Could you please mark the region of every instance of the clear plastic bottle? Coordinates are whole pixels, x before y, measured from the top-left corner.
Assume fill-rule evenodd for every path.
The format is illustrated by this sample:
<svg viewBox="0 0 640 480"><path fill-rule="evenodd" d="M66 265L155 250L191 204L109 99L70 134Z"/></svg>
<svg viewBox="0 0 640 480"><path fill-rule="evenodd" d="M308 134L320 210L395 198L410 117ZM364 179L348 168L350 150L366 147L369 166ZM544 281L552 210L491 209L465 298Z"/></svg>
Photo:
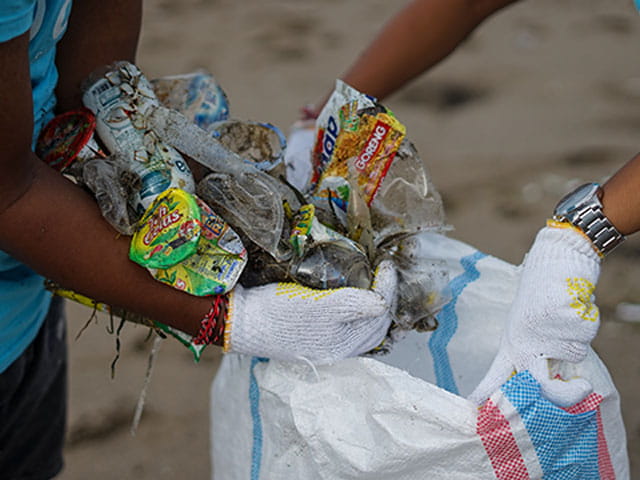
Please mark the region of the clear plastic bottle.
<svg viewBox="0 0 640 480"><path fill-rule="evenodd" d="M159 137L147 128L147 115L159 103L148 81L136 66L127 62L117 62L103 75L92 75L83 93L83 103L96 115L96 130L100 139L112 155L118 153L118 159L125 162L123 167L137 174L141 181L139 190L131 199L133 208L139 216L164 191L169 188L180 188L190 193L194 193L195 185L191 172L184 158L171 146L161 141Z"/></svg>
<svg viewBox="0 0 640 480"><path fill-rule="evenodd" d="M425 164L412 143L405 139L402 143L370 206L372 226L374 233L374 245L379 246L388 239L398 235L410 234L425 230L434 231L445 231L450 229L445 223L444 209L441 197L433 185Z"/></svg>
<svg viewBox="0 0 640 480"><path fill-rule="evenodd" d="M450 299L451 293L448 289L449 279L449 269L445 262L430 255L428 237L423 236L422 231L414 234L399 236L390 239L377 250L377 262L389 257L393 261L398 273L398 298L395 319L396 326L402 329L431 330L437 327L436 315L440 310Z"/></svg>
<svg viewBox="0 0 640 480"><path fill-rule="evenodd" d="M151 84L157 97L162 104L183 114L192 122L204 130L208 130L213 123L229 119L229 104L228 99L224 91L213 75L206 71L200 70L191 73L167 76L152 80Z"/></svg>

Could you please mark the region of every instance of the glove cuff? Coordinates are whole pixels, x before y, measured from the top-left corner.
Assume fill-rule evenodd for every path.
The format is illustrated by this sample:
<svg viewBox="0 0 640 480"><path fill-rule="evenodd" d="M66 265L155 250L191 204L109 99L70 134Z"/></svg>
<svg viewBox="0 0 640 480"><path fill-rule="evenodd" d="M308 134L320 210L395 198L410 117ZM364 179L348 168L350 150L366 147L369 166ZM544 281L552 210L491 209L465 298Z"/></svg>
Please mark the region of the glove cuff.
<svg viewBox="0 0 640 480"><path fill-rule="evenodd" d="M224 321L225 323L223 349L224 353L231 352L233 348L232 343L232 334L234 327L239 331L238 319L242 317L241 312L243 304L243 293L244 289L241 285L237 284L232 291L228 292L228 302L226 314Z"/></svg>
<svg viewBox="0 0 640 480"><path fill-rule="evenodd" d="M543 247L549 251L559 251L566 252L568 250L599 264L602 258L589 238L582 232L572 225L565 222L548 221L546 226L540 230L536 238L535 246Z"/></svg>

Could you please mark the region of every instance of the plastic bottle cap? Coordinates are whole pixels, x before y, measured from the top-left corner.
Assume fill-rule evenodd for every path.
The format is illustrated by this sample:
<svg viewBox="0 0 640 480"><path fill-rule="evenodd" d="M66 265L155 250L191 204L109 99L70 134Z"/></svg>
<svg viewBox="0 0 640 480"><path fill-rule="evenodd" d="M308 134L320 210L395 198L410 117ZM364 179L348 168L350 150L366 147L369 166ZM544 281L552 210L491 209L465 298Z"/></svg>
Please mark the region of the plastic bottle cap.
<svg viewBox="0 0 640 480"><path fill-rule="evenodd" d="M55 117L42 129L36 145L36 155L46 163L57 171L62 171L74 161L82 150L90 141L95 130L96 124L95 116L87 109L83 108L61 114Z"/></svg>

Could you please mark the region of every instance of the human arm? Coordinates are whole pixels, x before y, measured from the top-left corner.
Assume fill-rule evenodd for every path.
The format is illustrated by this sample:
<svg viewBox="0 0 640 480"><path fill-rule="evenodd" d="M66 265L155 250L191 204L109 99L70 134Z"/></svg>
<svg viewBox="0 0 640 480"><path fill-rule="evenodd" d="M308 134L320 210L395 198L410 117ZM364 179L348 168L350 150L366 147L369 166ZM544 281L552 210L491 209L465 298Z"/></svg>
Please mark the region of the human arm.
<svg viewBox="0 0 640 480"><path fill-rule="evenodd" d="M556 379L548 360L557 360L574 363L582 361L586 356L588 348L598 331L600 322L599 311L593 294L598 280L603 254L583 231L566 222L552 222L539 232L525 259L516 295L510 310L498 353L488 373L470 397L475 403L482 403L507 380L513 371L528 370L539 381L543 394L550 400L562 406L566 406L577 403L591 391L591 386L584 378ZM640 227L640 155L636 155L603 185L603 194L600 199L603 213L617 230L624 235L635 233Z"/></svg>
<svg viewBox="0 0 640 480"><path fill-rule="evenodd" d="M412 0L387 23L354 63L341 78L350 85L381 100L436 64L447 56L484 20L498 10L516 1L514 0Z"/></svg>
<svg viewBox="0 0 640 480"><path fill-rule="evenodd" d="M87 0L73 3L66 33L57 46L56 64L59 74L59 79L56 90L58 111L63 112L82 106L82 95L81 86L83 82L91 73L116 61L123 60L135 63L142 18L142 0Z"/></svg>
<svg viewBox="0 0 640 480"><path fill-rule="evenodd" d="M640 228L640 154L637 154L619 170L606 182L603 185L603 196L602 200L604 213L621 234L625 235L629 235L637 232Z"/></svg>
<svg viewBox="0 0 640 480"><path fill-rule="evenodd" d="M29 33L0 44L0 63L4 67L0 73L0 139L4 146L0 159L0 223L0 247L58 284L110 305L162 322L192 335L198 332L201 320L212 306L212 299L188 295L154 280L145 269L128 260L129 239L118 235L103 219L93 199L85 192L45 165L30 151L33 123L28 54ZM229 305L234 308L241 297L243 307L228 311L227 319L238 327L228 331L229 349L252 355L267 351L277 357L286 356L305 340L312 340L300 354L312 359L336 359L341 356L361 353L384 336L389 321L387 303L377 292L357 289L341 289L323 293L322 310L293 296L277 303L276 284L260 289L237 289ZM72 14L68 42L60 45L59 65L61 77L58 87L61 110L80 107L80 85L86 76L98 67L121 59L134 60L139 27L139 3L114 1L108 4L94 1L83 3L80 11ZM323 323L324 328L305 330L305 322ZM97 9L113 13L104 16L92 14ZM256 316L268 318L275 321L258 323ZM267 333L273 344L262 348ZM108 39L117 31L118 39L111 43ZM255 340L242 336L255 334ZM286 341L274 342L286 336Z"/></svg>
<svg viewBox="0 0 640 480"><path fill-rule="evenodd" d="M29 33L0 44L0 62L3 67L0 73L0 137L3 146L0 158L0 220L3 226L0 235L0 247L44 275L65 286L112 305L126 308L159 321L165 322L192 334L197 331L199 322L211 305L206 299L195 299L154 281L145 270L128 261L128 241L115 233L102 218L92 198L82 190L46 166L30 150L33 122L28 53ZM104 16L78 16L77 10L72 13L68 30L74 43L61 43L58 59L61 76L59 87L62 108L68 109L80 106L79 83L87 73L103 64L134 55L140 23L131 20L139 19L139 2L117 1L108 3L95 1L77 2L82 10L101 12ZM110 43L110 37L127 38Z"/></svg>
<svg viewBox="0 0 640 480"><path fill-rule="evenodd" d="M493 13L517 0L412 0L387 22L363 51L340 78L358 90L382 100L402 87L415 78L435 65L451 53L479 25ZM326 96L309 109L310 116L317 115L329 96Z"/></svg>

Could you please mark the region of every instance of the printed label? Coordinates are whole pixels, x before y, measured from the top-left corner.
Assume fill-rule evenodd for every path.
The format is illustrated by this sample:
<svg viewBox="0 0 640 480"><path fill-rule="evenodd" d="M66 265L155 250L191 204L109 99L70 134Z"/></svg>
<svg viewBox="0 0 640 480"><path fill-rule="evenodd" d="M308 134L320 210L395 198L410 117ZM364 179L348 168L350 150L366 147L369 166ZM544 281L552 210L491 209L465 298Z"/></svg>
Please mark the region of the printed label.
<svg viewBox="0 0 640 480"><path fill-rule="evenodd" d="M360 154L355 162L355 166L358 171L364 171L367 165L378 153L382 145L385 138L390 130L390 126L380 121L378 121L375 126L368 139L363 150Z"/></svg>

